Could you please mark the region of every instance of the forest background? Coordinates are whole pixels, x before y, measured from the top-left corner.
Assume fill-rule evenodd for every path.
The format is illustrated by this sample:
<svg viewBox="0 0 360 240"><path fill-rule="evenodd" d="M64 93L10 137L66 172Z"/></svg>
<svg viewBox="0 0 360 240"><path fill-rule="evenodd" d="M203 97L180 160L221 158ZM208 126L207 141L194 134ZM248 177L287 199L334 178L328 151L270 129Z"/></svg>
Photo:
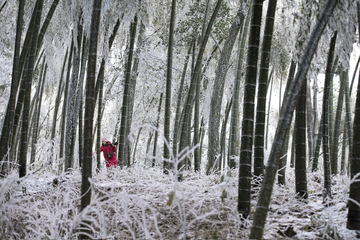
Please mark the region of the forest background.
<svg viewBox="0 0 360 240"><path fill-rule="evenodd" d="M134 238L153 239L192 238L257 239L279 237L351 239L360 231L358 180L360 149L357 98L359 54L359 1L312 0L194 1L119 1L105 0L83 1L56 0L10 1L4 0L0 2L1 36L0 107L1 209L0 236L6 239L49 237L54 238ZM102 136L118 143L118 167L106 170L99 148Z"/></svg>

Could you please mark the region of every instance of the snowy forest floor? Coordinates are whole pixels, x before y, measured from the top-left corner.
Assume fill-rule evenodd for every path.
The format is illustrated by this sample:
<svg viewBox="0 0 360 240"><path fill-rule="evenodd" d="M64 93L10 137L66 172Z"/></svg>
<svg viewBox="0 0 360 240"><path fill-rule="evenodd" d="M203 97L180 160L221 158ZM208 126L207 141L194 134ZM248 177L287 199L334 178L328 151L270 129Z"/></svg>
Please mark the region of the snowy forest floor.
<svg viewBox="0 0 360 240"><path fill-rule="evenodd" d="M92 237L96 239L248 239L252 219L244 221L237 212L238 178L237 170L232 171L231 176L216 174L208 176L191 172L185 172L183 182L177 182L174 175L164 175L161 168L145 168L136 165L126 169L104 170L92 177L92 202L84 211L80 212L81 173L77 171L67 175L59 176L48 170L19 179L15 171L5 178L0 179L0 208L1 212L0 225L0 239L76 239L84 226L92 228ZM346 229L347 213L347 204L349 180L347 176L340 175L332 177L333 198L326 207L322 200L323 173L308 173L308 184L309 198L307 202L299 201L295 196L294 169L287 170L286 187L280 187L275 184L263 239L354 239L360 237L360 233ZM255 211L257 192L252 197L252 214Z"/></svg>

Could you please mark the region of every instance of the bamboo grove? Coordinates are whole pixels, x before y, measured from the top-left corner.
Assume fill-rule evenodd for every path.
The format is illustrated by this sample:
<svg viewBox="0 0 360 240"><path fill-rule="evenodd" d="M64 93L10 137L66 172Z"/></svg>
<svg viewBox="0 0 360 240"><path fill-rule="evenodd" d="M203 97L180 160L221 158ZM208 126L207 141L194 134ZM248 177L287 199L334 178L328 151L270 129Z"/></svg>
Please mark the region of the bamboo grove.
<svg viewBox="0 0 360 240"><path fill-rule="evenodd" d="M332 197L331 181L334 174L347 174L351 180L347 228L360 230L360 206L360 183L356 180L360 171L360 91L358 82L359 62L354 66L351 56L355 45L359 44L360 4L358 0L341 1L335 0L294 0L186 1L179 0L165 1L120 1L104 0L82 1L59 0L3 1L0 12L3 24L1 45L11 73L0 82L4 105L0 112L1 122L0 156L2 177L16 168L20 178L45 169L60 173L80 168L82 172L82 188L81 209L85 208L91 201L91 180L94 169L99 172L103 167L100 152L101 139L105 134L118 144L118 169L130 167L134 164L163 169L164 174L174 174L182 182L184 171L202 171L208 174L230 174L231 169L238 169L238 211L245 219L254 211L250 238L261 239L274 183L285 186L286 168L295 168L297 198L308 199L307 171L322 171L324 179L323 204ZM250 200L253 187L261 188L256 209L251 209ZM255 185L253 179L260 179ZM278 102L276 109L273 102Z"/></svg>

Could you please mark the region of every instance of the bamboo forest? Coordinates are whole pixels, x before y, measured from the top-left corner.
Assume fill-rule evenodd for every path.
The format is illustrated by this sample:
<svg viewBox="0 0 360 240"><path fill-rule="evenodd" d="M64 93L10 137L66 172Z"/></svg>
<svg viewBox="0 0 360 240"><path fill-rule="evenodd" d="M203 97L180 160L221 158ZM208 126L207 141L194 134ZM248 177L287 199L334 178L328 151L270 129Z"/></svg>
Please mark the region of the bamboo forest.
<svg viewBox="0 0 360 240"><path fill-rule="evenodd" d="M0 0L0 239L189 239L355 239L360 238L360 12L360 0L25 0Z"/></svg>

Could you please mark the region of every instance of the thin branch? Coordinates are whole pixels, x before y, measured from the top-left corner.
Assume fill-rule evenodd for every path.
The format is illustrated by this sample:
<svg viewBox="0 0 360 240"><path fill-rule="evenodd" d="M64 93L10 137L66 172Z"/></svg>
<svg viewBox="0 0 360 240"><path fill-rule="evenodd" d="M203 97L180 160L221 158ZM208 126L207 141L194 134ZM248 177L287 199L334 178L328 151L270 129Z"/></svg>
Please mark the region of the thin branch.
<svg viewBox="0 0 360 240"><path fill-rule="evenodd" d="M0 10L0 14L1 12L7 3L7 1L5 1Z"/></svg>

